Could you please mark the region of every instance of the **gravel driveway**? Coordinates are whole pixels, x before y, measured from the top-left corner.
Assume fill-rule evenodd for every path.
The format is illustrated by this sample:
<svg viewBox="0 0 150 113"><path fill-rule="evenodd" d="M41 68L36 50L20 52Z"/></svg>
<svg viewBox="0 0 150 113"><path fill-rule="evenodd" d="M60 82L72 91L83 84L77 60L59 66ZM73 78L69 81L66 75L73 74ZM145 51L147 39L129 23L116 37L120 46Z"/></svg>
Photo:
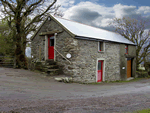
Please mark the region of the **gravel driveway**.
<svg viewBox="0 0 150 113"><path fill-rule="evenodd" d="M10 112L12 111L28 113L114 113L118 112L120 113L138 110L146 108L150 108L150 79L141 80L137 82L123 83L114 83L94 85L89 85L73 83L71 84L62 83L54 81L53 77L45 77L44 75L26 70L20 69L0 68L0 112Z"/></svg>

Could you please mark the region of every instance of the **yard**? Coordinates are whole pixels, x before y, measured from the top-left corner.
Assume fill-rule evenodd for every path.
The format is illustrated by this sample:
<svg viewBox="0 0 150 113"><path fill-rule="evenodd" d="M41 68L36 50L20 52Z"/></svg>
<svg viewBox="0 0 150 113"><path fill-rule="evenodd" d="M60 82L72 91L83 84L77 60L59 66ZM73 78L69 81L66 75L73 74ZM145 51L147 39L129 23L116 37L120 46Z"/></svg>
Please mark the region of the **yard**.
<svg viewBox="0 0 150 113"><path fill-rule="evenodd" d="M91 84L84 84L72 83L68 84L66 83L62 83L54 81L53 77L47 77L41 74L22 69L0 68L0 106L0 111L3 112L12 112L10 111L33 113L33 112L40 113L53 113L57 112L62 113L92 113L90 112L97 113L113 113L120 112L118 113L126 112L130 112L150 108L150 79L144 79L136 81L131 82L117 83L99 84L95 85Z"/></svg>

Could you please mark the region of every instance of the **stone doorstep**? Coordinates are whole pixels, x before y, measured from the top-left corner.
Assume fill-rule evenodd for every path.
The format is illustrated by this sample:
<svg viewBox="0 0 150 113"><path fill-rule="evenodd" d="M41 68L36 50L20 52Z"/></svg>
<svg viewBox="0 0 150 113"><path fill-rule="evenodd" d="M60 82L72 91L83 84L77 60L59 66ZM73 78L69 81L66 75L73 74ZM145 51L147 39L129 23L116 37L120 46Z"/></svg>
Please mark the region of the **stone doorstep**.
<svg viewBox="0 0 150 113"><path fill-rule="evenodd" d="M45 68L50 68L59 67L56 65L49 65L45 66Z"/></svg>
<svg viewBox="0 0 150 113"><path fill-rule="evenodd" d="M45 65L56 65L56 62L47 62L49 63L45 63Z"/></svg>
<svg viewBox="0 0 150 113"><path fill-rule="evenodd" d="M56 71L60 69L47 69L47 71L51 71L50 72L52 71Z"/></svg>
<svg viewBox="0 0 150 113"><path fill-rule="evenodd" d="M130 77L130 78L125 79L128 81L134 79L134 77Z"/></svg>

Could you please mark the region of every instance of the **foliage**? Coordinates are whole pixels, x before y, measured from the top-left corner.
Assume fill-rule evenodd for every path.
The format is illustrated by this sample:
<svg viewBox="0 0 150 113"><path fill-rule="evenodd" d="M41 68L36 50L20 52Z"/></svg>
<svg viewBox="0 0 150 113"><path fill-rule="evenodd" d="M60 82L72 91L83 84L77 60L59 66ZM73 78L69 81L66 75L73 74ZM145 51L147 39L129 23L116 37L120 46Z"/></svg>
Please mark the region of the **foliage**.
<svg viewBox="0 0 150 113"><path fill-rule="evenodd" d="M111 24L112 25L115 27L117 32L129 40L136 44L137 44L136 49L136 64L137 66L144 61L145 61L146 55L147 57L150 53L150 30L145 30L146 28L146 21L142 20L143 19L139 20L125 17L121 18L122 19L118 18L115 18Z"/></svg>
<svg viewBox="0 0 150 113"><path fill-rule="evenodd" d="M138 76L138 78L149 78L148 72L146 71L140 70L142 71L136 71L136 73Z"/></svg>
<svg viewBox="0 0 150 113"><path fill-rule="evenodd" d="M1 10L4 16L3 20L4 19L7 20L9 28L12 33L11 37L12 37L15 46L15 50L16 64L19 69L20 67L25 68L26 66L25 53L26 45L29 40L27 40L27 35L31 33L36 30L40 22L41 22L46 18L46 14L47 15L50 13L61 15L57 11L60 6L56 6L55 4L57 0L49 1L50 0L46 1L50 4L45 4L46 0L0 0L0 6L3 6L2 10Z"/></svg>
<svg viewBox="0 0 150 113"><path fill-rule="evenodd" d="M0 26L0 43L1 47L0 45L0 51L1 55L4 55L2 56L6 55L13 56L13 51L14 53L13 48L14 50L14 44L12 38L11 39L12 32L9 31L9 28L7 23L3 21L1 22L0 23L1 23Z"/></svg>

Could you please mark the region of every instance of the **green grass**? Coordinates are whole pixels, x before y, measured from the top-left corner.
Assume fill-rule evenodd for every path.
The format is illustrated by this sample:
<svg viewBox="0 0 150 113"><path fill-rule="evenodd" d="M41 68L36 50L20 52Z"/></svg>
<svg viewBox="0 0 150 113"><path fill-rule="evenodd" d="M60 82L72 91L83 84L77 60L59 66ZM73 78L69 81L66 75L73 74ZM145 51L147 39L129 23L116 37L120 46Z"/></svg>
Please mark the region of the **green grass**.
<svg viewBox="0 0 150 113"><path fill-rule="evenodd" d="M150 113L150 109L143 109L145 110L140 110L132 112L133 113Z"/></svg>
<svg viewBox="0 0 150 113"><path fill-rule="evenodd" d="M134 82L144 79L150 79L148 78L137 78L127 81L122 81L116 80L118 81L107 81L99 83L96 82L92 83L83 83L81 84L85 84L98 85L103 84L108 83L106 84L113 83L123 83Z"/></svg>

